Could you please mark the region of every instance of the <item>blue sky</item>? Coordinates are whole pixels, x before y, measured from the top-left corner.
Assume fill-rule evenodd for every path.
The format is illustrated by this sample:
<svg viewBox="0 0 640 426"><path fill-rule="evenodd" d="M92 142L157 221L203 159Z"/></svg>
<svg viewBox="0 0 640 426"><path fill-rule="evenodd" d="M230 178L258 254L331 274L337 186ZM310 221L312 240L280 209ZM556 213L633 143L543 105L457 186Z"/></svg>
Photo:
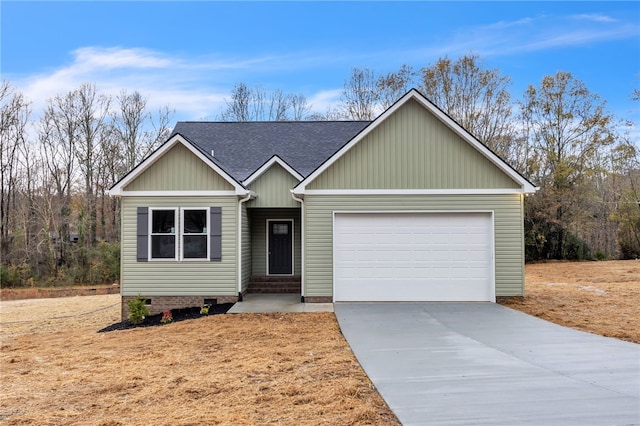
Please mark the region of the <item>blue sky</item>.
<svg viewBox="0 0 640 426"><path fill-rule="evenodd" d="M136 90L147 96L152 107L168 105L176 109L175 120L216 119L234 83L260 84L267 90L278 88L291 93L303 93L316 111L322 112L339 101L339 93L352 67L369 67L380 73L397 70L404 63L419 69L446 55L453 59L472 52L480 56L484 65L512 78L511 96L518 99L529 84L537 85L543 77L561 70L570 72L607 101L607 109L620 118L638 119L640 103L629 100L632 89L640 89L640 2L256 2L81 2L61 2L1 1L0 5L1 21L1 76L32 100L34 113L39 114L47 98L70 91L84 82L95 82L102 93L117 94L123 89Z"/></svg>

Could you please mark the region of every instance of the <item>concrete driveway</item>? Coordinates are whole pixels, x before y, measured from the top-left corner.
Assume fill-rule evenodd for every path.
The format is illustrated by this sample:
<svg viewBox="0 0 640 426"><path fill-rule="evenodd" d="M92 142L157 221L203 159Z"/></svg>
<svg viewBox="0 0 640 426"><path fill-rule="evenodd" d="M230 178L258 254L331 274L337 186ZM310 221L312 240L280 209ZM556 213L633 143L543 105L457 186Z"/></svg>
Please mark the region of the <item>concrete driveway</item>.
<svg viewBox="0 0 640 426"><path fill-rule="evenodd" d="M343 333L364 369L383 397L404 425L640 425L640 345L572 330L492 303L336 303L334 309Z"/></svg>

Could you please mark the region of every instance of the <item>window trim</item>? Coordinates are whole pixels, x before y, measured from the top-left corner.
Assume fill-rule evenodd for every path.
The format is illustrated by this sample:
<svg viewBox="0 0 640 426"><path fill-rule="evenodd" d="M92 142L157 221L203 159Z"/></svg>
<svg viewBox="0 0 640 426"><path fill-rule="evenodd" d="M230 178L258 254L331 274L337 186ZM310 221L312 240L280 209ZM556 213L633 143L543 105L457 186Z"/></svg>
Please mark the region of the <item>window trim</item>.
<svg viewBox="0 0 640 426"><path fill-rule="evenodd" d="M180 222L179 220L180 227L179 240L180 244L179 255L179 261L184 261L188 262L195 261L210 261L210 234L211 230L210 225L210 207L180 207ZM190 236L188 235L205 236L206 238L206 257L200 258L184 258L184 236ZM204 211L206 223L204 233L184 233L184 212L187 210L197 210Z"/></svg>
<svg viewBox="0 0 640 426"><path fill-rule="evenodd" d="M179 209L175 207L148 207L148 261L153 262L170 262L179 260L178 256L179 236L178 228L180 224ZM174 252L174 258L154 258L152 255L152 237L160 235L172 235L175 237ZM174 233L170 234L165 234L153 233L153 211L174 211Z"/></svg>

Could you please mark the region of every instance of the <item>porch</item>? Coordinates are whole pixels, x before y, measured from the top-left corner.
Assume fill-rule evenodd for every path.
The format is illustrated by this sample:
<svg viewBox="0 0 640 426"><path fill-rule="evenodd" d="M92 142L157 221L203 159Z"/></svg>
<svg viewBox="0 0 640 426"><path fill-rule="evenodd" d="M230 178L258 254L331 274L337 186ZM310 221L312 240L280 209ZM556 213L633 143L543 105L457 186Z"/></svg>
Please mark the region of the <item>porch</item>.
<svg viewBox="0 0 640 426"><path fill-rule="evenodd" d="M293 313L316 312L334 312L333 303L302 303L299 295L295 294L263 294L251 293L244 296L242 302L237 302L226 314L243 313Z"/></svg>

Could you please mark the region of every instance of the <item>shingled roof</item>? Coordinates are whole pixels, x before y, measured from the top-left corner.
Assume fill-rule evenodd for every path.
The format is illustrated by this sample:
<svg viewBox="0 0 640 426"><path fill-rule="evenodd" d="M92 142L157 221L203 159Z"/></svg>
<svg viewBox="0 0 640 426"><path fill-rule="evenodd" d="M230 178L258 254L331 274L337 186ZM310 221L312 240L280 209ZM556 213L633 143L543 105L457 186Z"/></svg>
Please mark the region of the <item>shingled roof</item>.
<svg viewBox="0 0 640 426"><path fill-rule="evenodd" d="M239 182L243 181L276 154L301 175L306 177L367 126L369 121L279 121L274 122L178 122L171 135L179 134L186 138Z"/></svg>

